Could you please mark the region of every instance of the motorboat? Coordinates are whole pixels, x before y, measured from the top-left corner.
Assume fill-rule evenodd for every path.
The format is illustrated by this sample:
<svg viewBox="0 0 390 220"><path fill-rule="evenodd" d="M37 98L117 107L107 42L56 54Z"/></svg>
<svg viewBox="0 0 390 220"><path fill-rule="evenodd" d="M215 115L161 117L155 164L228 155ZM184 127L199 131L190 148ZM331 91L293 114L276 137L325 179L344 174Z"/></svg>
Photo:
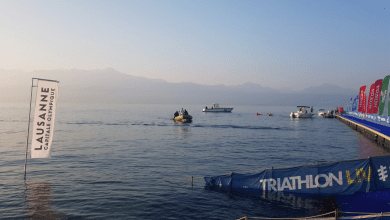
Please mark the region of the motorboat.
<svg viewBox="0 0 390 220"><path fill-rule="evenodd" d="M290 115L291 118L311 118L314 114L312 112L312 107L306 106L297 106L298 110L298 111L294 113L295 112L291 112Z"/></svg>
<svg viewBox="0 0 390 220"><path fill-rule="evenodd" d="M273 114L271 112L266 114L268 114L268 116L272 116Z"/></svg>
<svg viewBox="0 0 390 220"><path fill-rule="evenodd" d="M326 113L325 109L319 109L318 114L318 116L324 116Z"/></svg>
<svg viewBox="0 0 390 220"><path fill-rule="evenodd" d="M213 103L213 105L209 108L206 106L203 110L203 112L230 112L234 109L233 108L227 107L220 107L218 103Z"/></svg>
<svg viewBox="0 0 390 220"><path fill-rule="evenodd" d="M187 123L192 121L192 116L190 115L180 115L173 118L173 120L177 122Z"/></svg>
<svg viewBox="0 0 390 220"><path fill-rule="evenodd" d="M188 112L187 111L182 109L183 110L177 111L175 112L173 118L174 121L179 122L185 123L193 121L192 120L192 116L188 114Z"/></svg>

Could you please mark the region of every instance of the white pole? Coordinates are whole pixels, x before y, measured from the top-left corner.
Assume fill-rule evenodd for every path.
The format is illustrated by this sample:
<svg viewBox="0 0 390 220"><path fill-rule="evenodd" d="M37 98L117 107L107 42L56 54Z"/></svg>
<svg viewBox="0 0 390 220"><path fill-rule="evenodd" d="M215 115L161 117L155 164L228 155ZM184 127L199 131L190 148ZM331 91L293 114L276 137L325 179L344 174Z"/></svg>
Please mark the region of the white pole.
<svg viewBox="0 0 390 220"><path fill-rule="evenodd" d="M26 172L27 156L28 148L29 136L30 124L31 114L31 110L32 96L33 84L34 78L32 78L31 92L30 97L30 108L29 113L28 128L27 139L26 144L25 161L24 169L25 173L24 178L26 181Z"/></svg>

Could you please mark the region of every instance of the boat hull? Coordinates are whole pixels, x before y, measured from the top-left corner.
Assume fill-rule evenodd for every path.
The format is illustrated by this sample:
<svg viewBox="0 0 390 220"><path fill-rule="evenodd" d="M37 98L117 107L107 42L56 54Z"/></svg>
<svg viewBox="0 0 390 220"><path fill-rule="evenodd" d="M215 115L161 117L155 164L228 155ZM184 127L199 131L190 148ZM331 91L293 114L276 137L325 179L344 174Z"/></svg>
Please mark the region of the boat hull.
<svg viewBox="0 0 390 220"><path fill-rule="evenodd" d="M177 122L187 123L192 121L192 116L190 115L179 115L181 116L174 117L173 120Z"/></svg>
<svg viewBox="0 0 390 220"><path fill-rule="evenodd" d="M232 112L233 108L214 108L212 109L203 109L203 112Z"/></svg>

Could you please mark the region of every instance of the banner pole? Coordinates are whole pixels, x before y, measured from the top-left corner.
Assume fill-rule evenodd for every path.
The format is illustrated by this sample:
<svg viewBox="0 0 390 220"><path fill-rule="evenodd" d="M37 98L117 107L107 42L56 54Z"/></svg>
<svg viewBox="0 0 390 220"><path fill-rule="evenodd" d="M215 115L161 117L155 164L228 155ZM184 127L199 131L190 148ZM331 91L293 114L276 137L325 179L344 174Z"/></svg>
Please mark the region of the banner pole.
<svg viewBox="0 0 390 220"><path fill-rule="evenodd" d="M28 149L29 135L30 126L31 114L31 106L32 100L33 86L34 78L32 78L31 90L30 99L30 107L29 112L28 129L26 145L25 160L24 170L25 172L24 176L24 180L26 180L26 172L27 156Z"/></svg>

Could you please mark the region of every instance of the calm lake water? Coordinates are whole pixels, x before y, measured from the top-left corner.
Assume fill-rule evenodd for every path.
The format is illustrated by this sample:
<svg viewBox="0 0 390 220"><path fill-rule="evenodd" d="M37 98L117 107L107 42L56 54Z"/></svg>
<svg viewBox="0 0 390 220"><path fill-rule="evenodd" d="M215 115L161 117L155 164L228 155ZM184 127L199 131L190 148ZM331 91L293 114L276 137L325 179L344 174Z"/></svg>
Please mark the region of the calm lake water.
<svg viewBox="0 0 390 220"><path fill-rule="evenodd" d="M297 217L308 216L319 212L318 207L307 204L304 199L290 200L274 198L267 199L254 195L242 193L217 191L205 187L204 176L218 175L233 172L244 172L268 168L310 164L317 162L346 160L389 154L369 141L347 126L335 119L327 119L315 116L311 119L290 119L289 113L296 110L295 106L278 107L266 106L225 106L234 108L232 113L204 113L200 111L206 106L196 105L183 106L175 105L74 105L58 103L52 153L50 159L27 159L27 178L24 182L24 165L27 131L29 104L26 104L2 104L0 108L0 219L236 219L244 216L283 217ZM186 108L193 117L193 122L188 124L175 123L172 119L173 113L182 107ZM272 112L275 116L267 117L266 112ZM254 116L256 112L263 113L263 116ZM191 188L191 176L195 178Z"/></svg>

